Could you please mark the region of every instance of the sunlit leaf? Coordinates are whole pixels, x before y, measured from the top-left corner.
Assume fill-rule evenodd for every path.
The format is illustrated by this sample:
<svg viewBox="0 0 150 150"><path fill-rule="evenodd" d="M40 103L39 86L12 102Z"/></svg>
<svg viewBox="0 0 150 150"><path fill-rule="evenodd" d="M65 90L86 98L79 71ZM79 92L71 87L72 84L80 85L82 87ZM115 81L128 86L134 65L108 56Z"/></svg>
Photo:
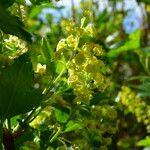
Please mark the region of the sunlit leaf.
<svg viewBox="0 0 150 150"><path fill-rule="evenodd" d="M69 113L68 110L64 109L55 108L54 112L55 110L55 114L57 121L58 121L62 123L68 122L67 121L69 117Z"/></svg>
<svg viewBox="0 0 150 150"><path fill-rule="evenodd" d="M67 123L66 128L64 131L65 132L69 132L77 130L82 129L82 125L78 123L71 120Z"/></svg>
<svg viewBox="0 0 150 150"><path fill-rule="evenodd" d="M128 40L124 43L122 44L124 45L122 45L117 48L113 49L109 52L106 54L110 57L118 56L120 53L132 50L134 50L140 47L140 30L136 30L136 31L130 34L129 36L129 40Z"/></svg>
<svg viewBox="0 0 150 150"><path fill-rule="evenodd" d="M149 146L150 146L150 138L146 138L141 140L136 144L139 146L146 146L144 147Z"/></svg>

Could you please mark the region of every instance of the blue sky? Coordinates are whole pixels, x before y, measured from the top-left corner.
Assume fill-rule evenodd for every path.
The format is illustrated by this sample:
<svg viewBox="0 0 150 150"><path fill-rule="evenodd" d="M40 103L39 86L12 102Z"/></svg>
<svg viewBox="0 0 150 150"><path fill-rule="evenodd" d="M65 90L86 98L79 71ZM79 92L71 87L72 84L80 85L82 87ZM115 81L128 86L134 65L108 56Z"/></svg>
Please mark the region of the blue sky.
<svg viewBox="0 0 150 150"><path fill-rule="evenodd" d="M125 7L126 11L128 9L132 9L137 6L136 0L124 0ZM99 4L100 10L102 10L107 7L108 7L109 0L99 0ZM58 4L63 5L67 7L71 7L71 0L60 0L58 3ZM74 0L74 4L77 6L79 6L79 4L81 0Z"/></svg>
<svg viewBox="0 0 150 150"><path fill-rule="evenodd" d="M143 11L138 5L136 1L137 0L124 0L124 10L130 12L127 15L124 19L123 25L126 32L129 33L135 30L135 29L140 27L142 23ZM69 18L71 17L71 10L70 12L71 6L71 0L61 0L58 2L54 2L59 6L65 6L65 9L59 11L52 9L48 9L48 8L43 10L41 14L38 16L42 19L44 19L44 16L48 13L53 14L51 15L55 16L55 21L58 21L61 16L62 15ZM107 10L111 12L111 7L109 5L109 0L98 0L99 4L99 10L102 11L106 8L107 8ZM79 4L81 0L74 0L74 3L76 7L79 7ZM122 1L121 3L117 3L117 9L122 9ZM25 1L29 4L31 2L28 0Z"/></svg>

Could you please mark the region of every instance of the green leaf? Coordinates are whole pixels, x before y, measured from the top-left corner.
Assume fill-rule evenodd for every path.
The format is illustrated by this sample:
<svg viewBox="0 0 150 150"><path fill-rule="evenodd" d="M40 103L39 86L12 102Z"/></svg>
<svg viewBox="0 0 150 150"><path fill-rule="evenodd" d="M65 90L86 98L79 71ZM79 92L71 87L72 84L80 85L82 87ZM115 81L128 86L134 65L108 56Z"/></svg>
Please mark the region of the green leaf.
<svg viewBox="0 0 150 150"><path fill-rule="evenodd" d="M136 86L137 89L139 89L139 92L141 96L150 96L150 79L149 78L145 78L140 85Z"/></svg>
<svg viewBox="0 0 150 150"><path fill-rule="evenodd" d="M68 109L65 109L55 108L54 112L55 110L55 116L58 122L64 123L67 122L68 118L69 120L69 114Z"/></svg>
<svg viewBox="0 0 150 150"><path fill-rule="evenodd" d="M41 5L37 5L34 7L32 9L29 14L30 19L31 18L35 18L40 14L43 9L48 8L55 8L53 4L52 3L48 3L48 4Z"/></svg>
<svg viewBox="0 0 150 150"><path fill-rule="evenodd" d="M124 45L122 45L117 48L113 49L109 52L108 51L107 56L112 57L117 56L121 53L127 51L136 49L140 47L140 34L141 34L140 30L136 30L136 31L130 34L129 36L129 40L128 40L124 43L122 44Z"/></svg>
<svg viewBox="0 0 150 150"><path fill-rule="evenodd" d="M36 5L34 4L38 5L46 3L49 3L53 0L29 0L33 3L32 4Z"/></svg>
<svg viewBox="0 0 150 150"><path fill-rule="evenodd" d="M26 0L16 0L16 2L20 5L25 5L26 4Z"/></svg>
<svg viewBox="0 0 150 150"><path fill-rule="evenodd" d="M0 0L0 4L4 9L5 7L5 9L9 7L13 4L15 0Z"/></svg>
<svg viewBox="0 0 150 150"><path fill-rule="evenodd" d="M82 129L82 125L78 123L74 122L76 121L71 120L67 123L66 128L64 131L65 132L69 132L77 130Z"/></svg>
<svg viewBox="0 0 150 150"><path fill-rule="evenodd" d="M23 148L22 147L26 141L33 141L34 137L34 133L33 130L32 130L28 128L27 130L26 128L26 132L25 132L18 137L20 138L16 138L15 141L15 148L19 150Z"/></svg>
<svg viewBox="0 0 150 150"><path fill-rule="evenodd" d="M10 119L12 129L13 128L15 128L18 124L18 122L19 124L18 119L21 119L20 115L16 115L18 116L15 116Z"/></svg>
<svg viewBox="0 0 150 150"><path fill-rule="evenodd" d="M150 137L148 137L146 138L141 140L136 144L139 146L145 146L143 147L147 146L150 146Z"/></svg>
<svg viewBox="0 0 150 150"><path fill-rule="evenodd" d="M148 0L137 0L137 2L142 2L146 4L150 4L150 1Z"/></svg>
<svg viewBox="0 0 150 150"><path fill-rule="evenodd" d="M24 54L15 60L15 61L11 66L4 68L3 67L0 71L0 97L0 118L9 118L14 116L17 115L25 113L29 111L33 108L39 106L39 104L42 98L42 95L40 90L33 88L33 84L34 74L32 69L32 65L28 57L28 54Z"/></svg>
<svg viewBox="0 0 150 150"><path fill-rule="evenodd" d="M4 10L4 9L0 4L0 31L1 29L4 33L13 35L17 36L22 39L26 41L31 43L32 42L31 38L31 34L26 31L23 29L23 25L22 21L20 21L18 17L11 15L8 11Z"/></svg>

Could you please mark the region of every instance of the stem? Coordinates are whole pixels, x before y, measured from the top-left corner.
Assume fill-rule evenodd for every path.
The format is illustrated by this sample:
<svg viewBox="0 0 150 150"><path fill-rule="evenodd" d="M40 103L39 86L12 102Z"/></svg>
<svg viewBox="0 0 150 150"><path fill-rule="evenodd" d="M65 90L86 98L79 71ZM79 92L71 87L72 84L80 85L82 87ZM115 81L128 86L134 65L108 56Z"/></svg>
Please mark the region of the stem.
<svg viewBox="0 0 150 150"><path fill-rule="evenodd" d="M65 150L68 150L67 146L65 142L59 138L58 139L63 145Z"/></svg>
<svg viewBox="0 0 150 150"><path fill-rule="evenodd" d="M29 118L31 119L29 120L25 123L30 123L31 122L40 114L43 109L41 106L40 108L37 109L39 109L37 113L35 114L34 114L33 118Z"/></svg>
<svg viewBox="0 0 150 150"><path fill-rule="evenodd" d="M149 39L148 35L149 37L150 23L150 12L147 11L146 14L147 18L144 23L145 24L147 24L147 27L145 28L143 28L143 35L142 33L143 37L142 40L143 38L142 43L144 45L141 45L145 47L148 46ZM147 5L145 5L145 8L149 6Z"/></svg>
<svg viewBox="0 0 150 150"><path fill-rule="evenodd" d="M44 95L47 94L49 89L51 89L51 88L60 78L63 74L66 68L62 69L62 70L58 76L56 78L51 84L48 88L45 88L42 94Z"/></svg>
<svg viewBox="0 0 150 150"><path fill-rule="evenodd" d="M67 139L66 139L63 137L59 137L60 140L61 138L61 140L70 144L72 144L72 142Z"/></svg>
<svg viewBox="0 0 150 150"><path fill-rule="evenodd" d="M60 78L63 74L66 68L62 69L62 70L55 80L53 82L54 85Z"/></svg>
<svg viewBox="0 0 150 150"><path fill-rule="evenodd" d="M57 138L61 133L61 128L59 126L57 132L53 135L48 144L46 144L46 147L45 145L44 150L47 150L48 146L56 140Z"/></svg>
<svg viewBox="0 0 150 150"><path fill-rule="evenodd" d="M74 0L71 0L71 4L72 16L74 22L76 22L76 13L75 9Z"/></svg>
<svg viewBox="0 0 150 150"><path fill-rule="evenodd" d="M18 9L19 15L22 21L23 16L22 18L22 16L21 7L20 9L20 4L18 2Z"/></svg>
<svg viewBox="0 0 150 150"><path fill-rule="evenodd" d="M33 109L24 121L25 124L28 120L30 120L30 119L36 110L36 108L33 108Z"/></svg>
<svg viewBox="0 0 150 150"><path fill-rule="evenodd" d="M145 67L148 73L149 73L149 57L148 55L145 59Z"/></svg>
<svg viewBox="0 0 150 150"><path fill-rule="evenodd" d="M93 9L93 0L90 0L88 1L89 5L89 10L91 13L91 18L90 19L92 23L94 21L93 14L94 14Z"/></svg>
<svg viewBox="0 0 150 150"><path fill-rule="evenodd" d="M7 126L10 133L12 132L11 127L11 122L9 117L7 120Z"/></svg>
<svg viewBox="0 0 150 150"><path fill-rule="evenodd" d="M55 135L51 138L50 143L54 142L60 134L61 133L61 129L62 128L58 127L58 130Z"/></svg>
<svg viewBox="0 0 150 150"><path fill-rule="evenodd" d="M2 53L3 49L3 33L0 29L0 55Z"/></svg>
<svg viewBox="0 0 150 150"><path fill-rule="evenodd" d="M0 150L3 150L3 119L1 119L0 122Z"/></svg>

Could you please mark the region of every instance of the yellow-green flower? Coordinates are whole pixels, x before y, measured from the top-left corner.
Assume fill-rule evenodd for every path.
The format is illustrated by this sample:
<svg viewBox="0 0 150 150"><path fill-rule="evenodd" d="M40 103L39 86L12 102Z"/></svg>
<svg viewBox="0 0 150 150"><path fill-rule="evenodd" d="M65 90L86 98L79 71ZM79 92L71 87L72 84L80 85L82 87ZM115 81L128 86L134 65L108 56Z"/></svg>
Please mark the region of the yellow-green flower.
<svg viewBox="0 0 150 150"><path fill-rule="evenodd" d="M78 44L79 39L76 37L72 35L70 35L66 40L69 47L76 48Z"/></svg>

